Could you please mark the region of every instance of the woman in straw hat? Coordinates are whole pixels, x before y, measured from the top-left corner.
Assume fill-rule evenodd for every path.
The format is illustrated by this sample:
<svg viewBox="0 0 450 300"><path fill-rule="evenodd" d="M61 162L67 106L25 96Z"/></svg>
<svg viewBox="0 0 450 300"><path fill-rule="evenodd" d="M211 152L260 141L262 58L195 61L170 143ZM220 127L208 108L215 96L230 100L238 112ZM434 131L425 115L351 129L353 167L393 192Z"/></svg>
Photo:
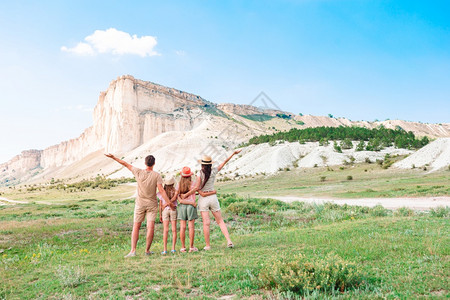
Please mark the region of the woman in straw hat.
<svg viewBox="0 0 450 300"><path fill-rule="evenodd" d="M203 228L206 246L205 245L204 250L211 250L210 241L210 220L209 211L211 211L222 232L227 240L227 246L231 248L235 247L230 238L227 227L222 217L220 209L220 205L218 201L217 196L215 193L214 185L217 174L234 155L240 153L242 150L235 150L231 156L227 158L224 162L217 167L213 167L213 162L211 156L204 156L200 162L202 167L197 176L197 180L193 189L192 189L187 193L181 195L182 200L198 191L200 195L197 208L199 212L201 212L203 223ZM214 193L208 196L203 193Z"/></svg>

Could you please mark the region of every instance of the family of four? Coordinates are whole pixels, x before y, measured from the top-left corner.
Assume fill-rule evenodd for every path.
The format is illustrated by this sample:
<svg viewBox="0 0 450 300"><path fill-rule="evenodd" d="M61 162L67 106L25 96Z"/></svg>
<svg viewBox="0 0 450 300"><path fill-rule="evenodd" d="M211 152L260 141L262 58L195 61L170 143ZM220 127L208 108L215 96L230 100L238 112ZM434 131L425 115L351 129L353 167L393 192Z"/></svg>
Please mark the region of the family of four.
<svg viewBox="0 0 450 300"><path fill-rule="evenodd" d="M179 252L186 252L185 238L186 226L188 226L190 247L189 252L199 251L194 245L194 238L195 232L194 227L199 211L202 217L205 242L204 250L210 250L210 217L209 212L211 211L215 219L227 241L228 248L234 247L229 235L228 229L222 217L219 204L214 185L217 174L234 155L240 153L241 149L236 151L217 167L213 167L213 162L210 156L204 156L201 161L201 169L198 173L195 180L191 180L194 175L189 167L185 167L180 171L181 178L177 186L173 177L166 180L163 186L163 180L160 174L154 171L155 159L151 154L145 158L146 169L139 169L111 154L106 154L106 156L118 162L130 170L136 178L137 184L137 194L134 212L134 221L131 239L131 251L125 256L126 258L136 256L136 247L142 222L147 218L147 234L145 255L154 254L150 250L153 239L155 222L158 212L164 228L163 235L164 251L160 254L167 254L167 242L170 223L172 227L172 253L176 253L177 227L177 220L180 220L180 238L182 246ZM195 198L198 192L199 198L197 203ZM158 206L158 197L160 201Z"/></svg>

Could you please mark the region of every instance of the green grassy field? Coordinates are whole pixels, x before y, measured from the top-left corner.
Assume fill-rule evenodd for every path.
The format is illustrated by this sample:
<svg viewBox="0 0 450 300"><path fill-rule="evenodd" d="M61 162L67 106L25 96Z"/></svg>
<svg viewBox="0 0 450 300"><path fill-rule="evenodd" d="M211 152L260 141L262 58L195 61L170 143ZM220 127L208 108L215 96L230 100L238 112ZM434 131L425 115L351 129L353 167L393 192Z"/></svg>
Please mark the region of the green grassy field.
<svg viewBox="0 0 450 300"><path fill-rule="evenodd" d="M221 193L235 193L239 195L256 197L279 196L318 197L343 198L400 197L437 196L450 196L450 171L446 170L432 173L428 173L420 169L411 170L383 169L377 164L356 164L347 166L338 166L326 168L301 169L295 168L288 171L283 171L271 176L260 175L233 181L220 182L216 185ZM352 176L352 180L347 180L348 176Z"/></svg>
<svg viewBox="0 0 450 300"><path fill-rule="evenodd" d="M50 201L53 205L34 203L0 206L0 298L13 299L47 298L54 299L119 298L147 298L174 299L188 297L202 299L219 298L223 296L258 299L329 298L341 299L368 298L445 298L449 296L450 254L449 209L437 209L427 213L401 209L395 212L386 210L381 207L369 208L329 205L310 205L298 202L289 204L274 200L263 200L222 194L220 202L236 248L228 249L217 225L212 226L212 251L188 254L144 256L143 229L138 246L138 256L131 259L122 258L128 252L133 210L133 199L124 199L131 186L121 185L107 190L97 189L71 193L55 192L46 196L47 191L33 191L33 199ZM155 239L152 250L158 253L162 250L162 225L157 223ZM204 245L200 219L196 224L196 246L201 249Z"/></svg>

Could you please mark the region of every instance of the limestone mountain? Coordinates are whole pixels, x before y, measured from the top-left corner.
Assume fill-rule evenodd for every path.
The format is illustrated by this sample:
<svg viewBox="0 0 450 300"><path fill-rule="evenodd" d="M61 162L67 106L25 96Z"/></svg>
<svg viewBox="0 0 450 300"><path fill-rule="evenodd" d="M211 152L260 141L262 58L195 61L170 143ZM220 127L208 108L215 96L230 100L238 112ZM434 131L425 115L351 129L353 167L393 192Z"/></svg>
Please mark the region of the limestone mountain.
<svg viewBox="0 0 450 300"><path fill-rule="evenodd" d="M450 124L426 124L396 120L380 122L353 122L347 119L305 115L299 116L257 103L253 106L232 104L216 104L196 95L150 82L139 80L126 74L111 82L107 90L101 93L93 113L93 126L89 127L77 138L69 140L42 150L30 150L24 151L7 162L0 165L0 185L7 185L30 182L44 182L54 178L70 178L74 180L91 177L101 174L111 176L130 175L114 162L104 157L103 153L113 153L138 166L143 166L143 157L151 153L157 157L156 169L165 172L177 170L186 165L193 167L202 153L210 154L217 160L221 159L233 148L255 135L271 133L279 130L323 126L361 126L372 128L382 125L388 128L400 127L419 136L450 137Z"/></svg>

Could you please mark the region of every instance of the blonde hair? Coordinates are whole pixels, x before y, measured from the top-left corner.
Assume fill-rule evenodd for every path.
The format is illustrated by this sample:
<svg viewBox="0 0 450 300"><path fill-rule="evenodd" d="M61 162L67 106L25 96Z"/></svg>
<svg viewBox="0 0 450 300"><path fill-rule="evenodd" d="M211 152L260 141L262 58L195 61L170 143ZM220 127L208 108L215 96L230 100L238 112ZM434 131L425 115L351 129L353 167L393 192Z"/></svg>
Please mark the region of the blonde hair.
<svg viewBox="0 0 450 300"><path fill-rule="evenodd" d="M181 177L179 184L179 190L180 194L182 194L186 193L190 191L191 183L191 176L187 177Z"/></svg>

